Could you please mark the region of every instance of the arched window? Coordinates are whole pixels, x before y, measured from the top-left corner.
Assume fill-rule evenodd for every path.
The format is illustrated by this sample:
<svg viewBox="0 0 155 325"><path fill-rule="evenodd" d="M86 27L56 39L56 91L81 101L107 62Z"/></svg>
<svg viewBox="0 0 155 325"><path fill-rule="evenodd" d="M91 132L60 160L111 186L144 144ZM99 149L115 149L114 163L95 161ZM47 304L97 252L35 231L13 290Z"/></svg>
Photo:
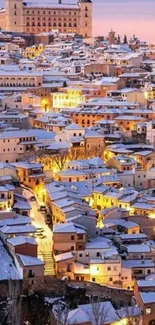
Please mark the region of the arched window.
<svg viewBox="0 0 155 325"><path fill-rule="evenodd" d="M77 27L77 25L78 24L74 23L74 27Z"/></svg>
<svg viewBox="0 0 155 325"><path fill-rule="evenodd" d="M72 27L72 25L73 24L69 23L69 27Z"/></svg>

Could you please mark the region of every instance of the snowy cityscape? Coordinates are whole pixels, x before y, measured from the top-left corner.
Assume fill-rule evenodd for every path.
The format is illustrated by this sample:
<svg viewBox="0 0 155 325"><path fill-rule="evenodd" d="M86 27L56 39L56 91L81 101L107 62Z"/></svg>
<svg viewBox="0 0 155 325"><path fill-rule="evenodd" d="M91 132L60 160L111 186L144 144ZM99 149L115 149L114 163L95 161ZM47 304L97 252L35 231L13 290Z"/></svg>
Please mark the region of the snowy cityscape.
<svg viewBox="0 0 155 325"><path fill-rule="evenodd" d="M5 8L0 9L0 252L0 325L155 325L155 44L150 44L140 39L134 34L129 37L125 34L121 35L111 29L107 35L94 37L92 30L94 3L90 0L69 1L65 0L37 1L5 0Z"/></svg>

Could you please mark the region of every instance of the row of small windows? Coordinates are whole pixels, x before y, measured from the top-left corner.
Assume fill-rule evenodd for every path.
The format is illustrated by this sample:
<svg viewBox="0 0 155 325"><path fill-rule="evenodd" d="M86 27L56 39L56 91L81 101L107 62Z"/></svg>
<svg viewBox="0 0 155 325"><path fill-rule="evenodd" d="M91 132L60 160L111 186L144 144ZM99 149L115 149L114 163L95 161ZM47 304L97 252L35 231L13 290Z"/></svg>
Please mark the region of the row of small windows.
<svg viewBox="0 0 155 325"><path fill-rule="evenodd" d="M17 14L17 12L15 10L14 13L15 17ZM88 17L88 15L89 14L85 13L85 17ZM43 19L45 20L47 18L44 17ZM26 18L29 19L29 17ZM34 19L34 18L35 17L31 18ZM39 17L38 17L39 19L41 18ZM60 17L59 20L61 19ZM50 19L50 18L49 17L49 19ZM64 19L65 19L65 18L64 17Z"/></svg>
<svg viewBox="0 0 155 325"><path fill-rule="evenodd" d="M58 25L55 23L53 23L53 25L54 27L59 26L57 27L62 27L62 24L60 22ZM77 27L77 26L76 22L75 24L73 24L73 26L72 25L71 23L69 23L68 26L69 27ZM48 24L44 23L43 22L43 26L51 26L51 23ZM32 26L36 26L37 25L33 22L32 21ZM31 23L27 22L26 26L30 26L30 24ZM37 26L41 26L41 24L42 23L38 22ZM65 27L67 27L67 25L65 22L63 25Z"/></svg>
<svg viewBox="0 0 155 325"><path fill-rule="evenodd" d="M26 13L29 14L33 14L33 15L37 13L37 15L44 14L44 15L47 14L51 15L52 14L56 15L57 13L60 14L66 14L66 13L70 15L72 15L72 12L65 11L63 12L57 11L59 12L53 11L55 12L47 11L42 11L44 12L40 11L32 11L32 12L28 10L27 11ZM77 12L74 12L74 15L77 15Z"/></svg>
<svg viewBox="0 0 155 325"><path fill-rule="evenodd" d="M33 20L37 19L34 17L26 17L27 22L28 21L32 19ZM53 20L56 21L58 19L55 18L51 19L49 16L48 20L50 21ZM73 20L73 19L70 18L68 19L71 23ZM44 16L43 19L44 21L48 21L47 20ZM61 21L62 20L62 16L61 19L59 16L58 20ZM77 21L77 18L74 18L74 23L75 22ZM67 21L67 19L65 18L63 18L63 21ZM40 20L40 17L36 18L39 20Z"/></svg>

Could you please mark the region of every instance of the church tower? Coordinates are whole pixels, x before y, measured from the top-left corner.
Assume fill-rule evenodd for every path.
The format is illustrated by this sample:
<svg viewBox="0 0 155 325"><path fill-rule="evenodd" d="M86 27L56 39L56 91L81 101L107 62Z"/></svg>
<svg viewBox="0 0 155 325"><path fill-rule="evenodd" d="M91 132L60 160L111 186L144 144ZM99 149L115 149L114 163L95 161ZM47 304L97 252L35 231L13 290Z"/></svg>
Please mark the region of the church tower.
<svg viewBox="0 0 155 325"><path fill-rule="evenodd" d="M92 1L90 0L79 0L78 4L80 8L80 34L84 37L92 37Z"/></svg>
<svg viewBox="0 0 155 325"><path fill-rule="evenodd" d="M6 30L16 32L22 32L23 30L23 1L21 0L5 0L6 18Z"/></svg>

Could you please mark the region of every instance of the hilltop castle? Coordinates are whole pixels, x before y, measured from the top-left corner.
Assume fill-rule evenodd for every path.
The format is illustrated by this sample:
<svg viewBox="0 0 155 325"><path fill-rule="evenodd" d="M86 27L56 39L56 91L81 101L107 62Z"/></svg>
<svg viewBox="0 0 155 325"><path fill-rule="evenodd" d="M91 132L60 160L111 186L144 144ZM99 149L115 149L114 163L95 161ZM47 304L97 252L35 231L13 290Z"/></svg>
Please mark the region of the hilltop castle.
<svg viewBox="0 0 155 325"><path fill-rule="evenodd" d="M31 33L35 34L57 30L61 33L75 33L80 34L84 37L92 37L92 0L79 0L75 3L76 2L68 3L70 1L68 0L5 0L5 9L0 9L0 27L8 31Z"/></svg>

